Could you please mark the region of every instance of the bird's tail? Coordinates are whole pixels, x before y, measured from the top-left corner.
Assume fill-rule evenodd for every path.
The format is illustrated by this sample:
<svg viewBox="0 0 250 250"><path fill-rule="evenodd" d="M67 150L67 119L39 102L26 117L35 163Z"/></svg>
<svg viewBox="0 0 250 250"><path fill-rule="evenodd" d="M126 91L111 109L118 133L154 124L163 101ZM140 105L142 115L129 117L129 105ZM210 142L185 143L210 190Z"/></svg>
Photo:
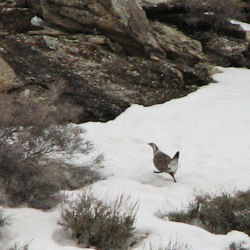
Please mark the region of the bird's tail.
<svg viewBox="0 0 250 250"><path fill-rule="evenodd" d="M172 159L168 166L171 170L173 173L177 173L176 172L178 168L179 151L178 150Z"/></svg>
<svg viewBox="0 0 250 250"><path fill-rule="evenodd" d="M179 151L177 151L173 158L174 161L174 159L177 160L179 159Z"/></svg>

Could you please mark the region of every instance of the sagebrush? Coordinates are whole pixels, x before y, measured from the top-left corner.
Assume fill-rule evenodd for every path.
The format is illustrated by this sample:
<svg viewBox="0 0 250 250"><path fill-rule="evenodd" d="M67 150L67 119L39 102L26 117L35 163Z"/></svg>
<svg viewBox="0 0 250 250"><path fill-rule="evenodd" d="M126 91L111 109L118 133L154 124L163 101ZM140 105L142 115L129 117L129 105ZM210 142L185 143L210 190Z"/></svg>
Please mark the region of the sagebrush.
<svg viewBox="0 0 250 250"><path fill-rule="evenodd" d="M127 249L129 240L133 233L137 207L137 203L131 203L128 198L122 195L118 197L115 201L109 204L93 196L93 195L89 189L76 198L72 200L72 197L66 197L63 204L62 213L62 217L63 221L61 223L66 230L70 230L72 233L72 237L77 239L78 243L86 247L94 246L106 250L114 250ZM129 211L122 212L125 205Z"/></svg>
<svg viewBox="0 0 250 250"><path fill-rule="evenodd" d="M172 212L167 215L168 219L173 221L182 222L193 224L200 226L209 231L213 233L226 233L232 230L237 230L242 231L250 235L250 190L244 192L239 192L234 195L224 192L220 196L210 195L197 196L194 201L189 204L188 209L183 211L178 212Z"/></svg>
<svg viewBox="0 0 250 250"><path fill-rule="evenodd" d="M0 202L12 206L16 206L20 204L25 203L33 207L47 209L54 206L58 201L56 194L60 189L77 188L84 186L85 180L92 181L100 177L88 168L84 168L80 167L76 168L65 162L65 159L70 157L76 153L87 154L92 150L93 146L89 141L84 138L85 131L78 127L71 125L67 125L64 121L70 120L74 114L74 108L71 115L65 112L53 105L56 99L56 94L48 98L45 102L24 96L16 98L7 94L1 94L0 98L0 189L1 189ZM100 163L101 157L100 157L88 165L93 166Z"/></svg>

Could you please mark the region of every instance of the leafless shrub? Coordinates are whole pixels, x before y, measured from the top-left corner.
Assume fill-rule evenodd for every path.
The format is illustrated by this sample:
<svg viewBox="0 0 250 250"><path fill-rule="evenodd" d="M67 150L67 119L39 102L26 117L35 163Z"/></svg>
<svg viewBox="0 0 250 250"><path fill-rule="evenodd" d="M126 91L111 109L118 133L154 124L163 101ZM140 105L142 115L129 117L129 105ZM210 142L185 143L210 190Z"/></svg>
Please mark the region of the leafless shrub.
<svg viewBox="0 0 250 250"><path fill-rule="evenodd" d="M90 190L86 190L82 194L72 201L72 197L66 197L63 204L62 215L63 222L61 223L66 230L70 230L72 233L72 237L78 239L78 244L81 244L85 246L94 246L106 250L114 249L113 250L127 249L128 240L132 235L134 227L133 227L137 210L137 203L131 203L128 198L123 195L119 196L113 204L108 204L94 197ZM122 212L124 205L129 209L129 213Z"/></svg>
<svg viewBox="0 0 250 250"><path fill-rule="evenodd" d="M42 102L36 102L36 98L24 96L17 98L3 93L0 98L0 188L5 195L2 195L1 201L13 206L26 202L29 206L47 209L56 204L58 199L55 195L60 189L73 188L78 188L86 182L84 176L92 172L93 177L91 181L99 176L89 169L87 170L83 168L73 168L69 164L64 162L64 159L75 153L87 154L93 149L93 145L88 141L84 139L84 131L78 127L71 125L59 125L65 121L70 120L73 114L68 115L68 112L61 111L54 106L56 98L54 94ZM76 179L70 180L69 177L82 176L82 179ZM94 161L92 166L97 165ZM75 113L73 108L72 113ZM58 156L53 158L56 154ZM73 182L72 186L70 182Z"/></svg>

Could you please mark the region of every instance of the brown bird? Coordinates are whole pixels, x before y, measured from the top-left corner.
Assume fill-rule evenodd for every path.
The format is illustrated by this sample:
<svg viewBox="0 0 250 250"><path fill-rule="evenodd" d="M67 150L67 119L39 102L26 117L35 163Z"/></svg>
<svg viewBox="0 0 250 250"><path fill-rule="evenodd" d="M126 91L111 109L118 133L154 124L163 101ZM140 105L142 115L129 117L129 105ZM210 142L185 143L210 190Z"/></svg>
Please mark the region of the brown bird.
<svg viewBox="0 0 250 250"><path fill-rule="evenodd" d="M153 143L149 143L153 150L154 158L153 156L153 161L154 165L158 171L154 171L154 173L160 173L165 172L171 175L174 180L175 183L176 181L176 180L174 176L178 168L179 151L177 152L176 153L173 158L170 157L166 154L159 150L159 148Z"/></svg>

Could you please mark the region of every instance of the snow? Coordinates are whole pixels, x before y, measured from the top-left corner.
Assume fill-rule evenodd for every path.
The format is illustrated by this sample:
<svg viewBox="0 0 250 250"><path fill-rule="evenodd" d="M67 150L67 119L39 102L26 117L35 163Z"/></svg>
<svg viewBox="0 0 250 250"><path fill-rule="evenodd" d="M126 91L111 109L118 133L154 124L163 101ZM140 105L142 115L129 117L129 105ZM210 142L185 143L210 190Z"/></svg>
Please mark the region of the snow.
<svg viewBox="0 0 250 250"><path fill-rule="evenodd" d="M160 210L171 211L182 208L192 199L195 194L211 192L218 193L225 191L245 190L249 188L250 172L249 165L250 157L249 153L250 145L250 105L249 101L250 85L250 71L246 69L223 69L224 74L216 74L213 78L219 82L203 87L186 97L173 100L167 103L146 108L138 105L134 105L113 121L105 123L90 123L83 125L87 130L91 139L99 146L106 158L104 173L110 176L107 181L95 183L95 191L101 196L107 193L114 195L124 191L133 195L141 203L137 223L137 229L142 232L152 234L161 238L164 243L173 238L181 239L185 242L190 243L193 249L221 249L225 246L229 245L230 237L211 234L197 227L167 221L163 221L154 215ZM161 150L173 156L176 151L180 151L180 168L176 175L177 183L173 182L171 177L167 174L155 175L151 173L154 169L152 161L152 149L147 145L150 141L157 144Z"/></svg>
<svg viewBox="0 0 250 250"><path fill-rule="evenodd" d="M182 242L195 250L222 250L234 241L245 241L250 246L250 238L242 232L232 231L225 235L215 235L195 226L163 220L158 215L186 207L189 201L197 194L212 193L219 194L224 191L246 190L250 188L250 171L249 167L250 157L249 151L250 147L250 70L246 69L226 68L219 68L221 72L214 75L215 83L205 86L183 98L172 100L163 104L147 107L136 105L132 106L114 120L104 123L88 123L80 125L88 131L88 137L95 143L97 151L105 155L104 168L100 171L108 178L92 185L93 192L104 199L113 199L122 193L130 195L132 201L138 201L139 207L136 223L136 232L146 237L135 249L155 249L159 246L167 246L169 242ZM7 209L7 213L11 216L12 224L8 226L9 238L5 245L12 246L17 242L21 244L29 243L31 250L42 250L79 249L66 232L57 223L60 218L60 206L51 211L45 212L29 208ZM163 151L172 156L180 150L180 167L175 175L177 182L176 184L168 174L153 174L152 149L147 143L154 142Z"/></svg>
<svg viewBox="0 0 250 250"><path fill-rule="evenodd" d="M241 22L236 20L231 20L231 23L235 24L239 24L245 31L250 31L250 24L248 23Z"/></svg>
<svg viewBox="0 0 250 250"><path fill-rule="evenodd" d="M40 27L41 26L42 26L44 21L40 18L36 16L34 16L31 20L31 24L34 26Z"/></svg>
<svg viewBox="0 0 250 250"><path fill-rule="evenodd" d="M58 208L53 210L49 212L44 212L36 209L28 208L17 208L13 209L8 209L9 218L11 222L11 225L7 227L7 230L11 232L11 236L7 239L8 247L12 247L16 244L20 247L28 244L31 250L74 250L79 249L67 233L66 234L60 226L56 223L60 220L60 214ZM0 243L0 249L5 249L3 244L2 248ZM7 246L6 242L3 243Z"/></svg>

